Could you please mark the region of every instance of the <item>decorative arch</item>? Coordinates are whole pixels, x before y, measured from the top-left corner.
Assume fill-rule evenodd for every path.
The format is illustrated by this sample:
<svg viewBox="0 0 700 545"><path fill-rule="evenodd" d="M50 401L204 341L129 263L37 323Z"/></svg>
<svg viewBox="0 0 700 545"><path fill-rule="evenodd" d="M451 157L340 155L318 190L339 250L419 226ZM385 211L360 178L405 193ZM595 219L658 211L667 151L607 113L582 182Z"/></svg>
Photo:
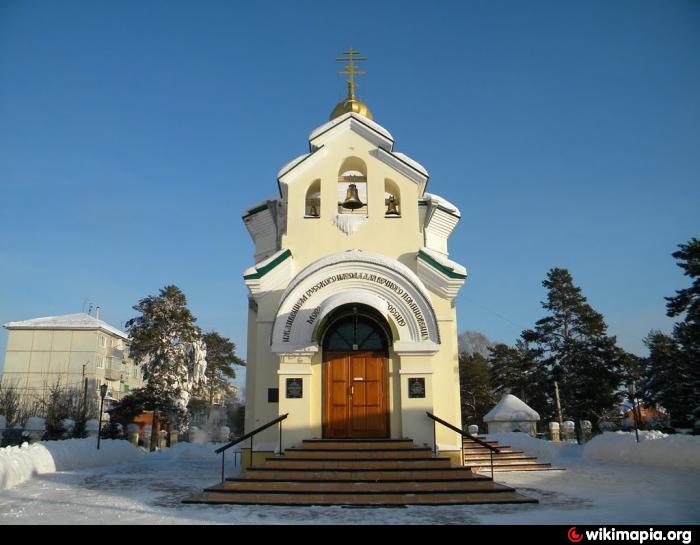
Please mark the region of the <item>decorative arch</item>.
<svg viewBox="0 0 700 545"><path fill-rule="evenodd" d="M272 328L271 337L272 351L278 353L314 352L318 350L323 320L335 310L348 304L361 304L373 309L387 321L391 330L393 350L400 353L435 353L439 348L440 338L437 320L426 289L418 277L405 265L378 254L359 251L349 251L325 257L308 266L295 277L282 295Z"/></svg>

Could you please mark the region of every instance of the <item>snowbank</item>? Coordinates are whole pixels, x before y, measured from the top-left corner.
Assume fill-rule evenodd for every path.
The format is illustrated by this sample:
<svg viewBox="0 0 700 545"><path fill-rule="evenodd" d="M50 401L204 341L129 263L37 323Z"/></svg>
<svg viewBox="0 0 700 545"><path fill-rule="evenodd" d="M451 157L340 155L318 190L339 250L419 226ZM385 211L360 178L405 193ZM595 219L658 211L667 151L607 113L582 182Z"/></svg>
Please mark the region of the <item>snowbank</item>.
<svg viewBox="0 0 700 545"><path fill-rule="evenodd" d="M636 443L634 432L606 432L594 438L584 447L584 459L670 468L700 470L700 437L683 435L667 435L657 431L645 432L639 431L640 443Z"/></svg>
<svg viewBox="0 0 700 545"><path fill-rule="evenodd" d="M223 443L192 443L182 442L174 445L173 447L149 454L148 460L192 461L220 462L221 454L215 454L215 450L223 445ZM227 459L232 453L230 450L227 454Z"/></svg>
<svg viewBox="0 0 700 545"><path fill-rule="evenodd" d="M37 475L97 466L120 464L139 461L144 455L143 451L126 441L116 440L102 440L99 452L96 448L96 441L93 437L86 439L72 439L57 441L38 442L30 445L26 443L19 447L13 446L0 449L0 491L13 487Z"/></svg>

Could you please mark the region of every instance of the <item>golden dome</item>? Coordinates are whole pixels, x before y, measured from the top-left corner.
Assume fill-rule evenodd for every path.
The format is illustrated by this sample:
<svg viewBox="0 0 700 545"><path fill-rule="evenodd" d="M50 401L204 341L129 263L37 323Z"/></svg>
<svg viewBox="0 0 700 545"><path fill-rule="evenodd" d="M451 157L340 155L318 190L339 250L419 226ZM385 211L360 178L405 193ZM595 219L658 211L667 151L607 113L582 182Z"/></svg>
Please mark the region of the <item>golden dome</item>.
<svg viewBox="0 0 700 545"><path fill-rule="evenodd" d="M330 116L331 120L341 116L346 113L353 112L371 119L374 119L371 112L366 104L360 100L347 98L336 105Z"/></svg>
<svg viewBox="0 0 700 545"><path fill-rule="evenodd" d="M349 50L344 52L347 57L336 58L337 61L349 61L349 63L340 74L344 74L349 76L347 82L348 88L347 97L336 105L330 116L330 121L345 114L351 112L373 119L372 114L366 104L356 98L355 89L357 85L354 80L355 76L365 74L365 72L358 71L355 62L367 60L367 57L356 57L360 52L353 50L351 46Z"/></svg>

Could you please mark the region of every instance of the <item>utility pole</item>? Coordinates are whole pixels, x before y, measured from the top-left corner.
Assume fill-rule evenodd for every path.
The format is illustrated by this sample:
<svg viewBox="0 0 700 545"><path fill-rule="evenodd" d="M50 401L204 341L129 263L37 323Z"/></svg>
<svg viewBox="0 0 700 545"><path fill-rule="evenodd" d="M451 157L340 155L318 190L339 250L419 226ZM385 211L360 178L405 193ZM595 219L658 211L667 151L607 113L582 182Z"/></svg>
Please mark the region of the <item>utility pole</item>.
<svg viewBox="0 0 700 545"><path fill-rule="evenodd" d="M563 426L563 422L561 408L559 392L558 383L557 381L554 381L555 398L556 410L557 417L561 430Z"/></svg>

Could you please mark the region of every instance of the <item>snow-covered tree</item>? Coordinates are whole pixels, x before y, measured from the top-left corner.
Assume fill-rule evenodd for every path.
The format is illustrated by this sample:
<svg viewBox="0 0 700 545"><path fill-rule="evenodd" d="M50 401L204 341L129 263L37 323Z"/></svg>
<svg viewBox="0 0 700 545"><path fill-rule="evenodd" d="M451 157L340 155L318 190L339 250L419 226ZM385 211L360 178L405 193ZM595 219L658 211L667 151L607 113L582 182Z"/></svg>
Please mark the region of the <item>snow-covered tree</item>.
<svg viewBox="0 0 700 545"><path fill-rule="evenodd" d="M187 424L188 406L191 396L204 388L206 383L206 348L202 340L201 330L195 325L196 319L188 308L185 295L177 286L170 285L161 289L159 295L146 297L132 308L142 314L126 322L126 328L131 338L130 353L133 359L142 366L147 384L146 388L156 410L173 411L180 417L182 426Z"/></svg>
<svg viewBox="0 0 700 545"><path fill-rule="evenodd" d="M233 365L245 366L245 362L235 354L235 344L227 338L214 331L204 333L202 338L207 348L207 368L206 372L208 385L207 399L209 406L213 404L215 399L221 399L235 394L235 387L230 381L237 376Z"/></svg>

